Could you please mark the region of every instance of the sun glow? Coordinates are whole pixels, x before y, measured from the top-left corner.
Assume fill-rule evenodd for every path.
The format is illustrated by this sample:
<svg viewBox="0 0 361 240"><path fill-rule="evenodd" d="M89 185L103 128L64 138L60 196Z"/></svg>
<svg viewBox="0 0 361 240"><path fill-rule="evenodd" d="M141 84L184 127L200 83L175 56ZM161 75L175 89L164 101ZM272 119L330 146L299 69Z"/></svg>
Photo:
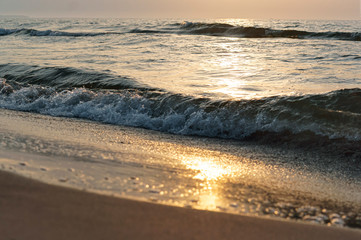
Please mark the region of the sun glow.
<svg viewBox="0 0 361 240"><path fill-rule="evenodd" d="M223 180L229 175L231 171L222 165L218 159L201 157L197 156L193 156L183 160L188 169L194 170L195 172L192 178L201 181L197 192L198 198L198 206L202 209L216 210L219 205L222 205L223 199L219 193Z"/></svg>
<svg viewBox="0 0 361 240"><path fill-rule="evenodd" d="M194 176L195 179L206 180L215 180L220 178L224 175L227 174L226 170L224 169L220 166L209 161L205 161L201 159L200 159L193 161L193 165L188 166L192 169L199 171L199 173Z"/></svg>

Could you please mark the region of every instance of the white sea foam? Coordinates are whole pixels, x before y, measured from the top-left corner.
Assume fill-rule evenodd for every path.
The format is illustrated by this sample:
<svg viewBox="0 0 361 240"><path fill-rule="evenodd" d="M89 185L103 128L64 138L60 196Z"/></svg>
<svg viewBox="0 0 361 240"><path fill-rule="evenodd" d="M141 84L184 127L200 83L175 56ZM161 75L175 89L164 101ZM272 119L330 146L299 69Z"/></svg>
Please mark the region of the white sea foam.
<svg viewBox="0 0 361 240"><path fill-rule="evenodd" d="M37 86L23 87L15 91L5 80L0 80L0 107L14 110L29 111L55 116L87 119L100 122L146 128L156 130L178 134L240 139L257 132L281 132L286 131L297 133L307 131L332 138L344 137L349 139L358 140L361 135L358 123L352 121L359 118L359 113L352 116L345 115L341 112L339 117L354 118L349 124L346 122L338 126L336 121L322 123L316 118L312 120L312 115L316 116L321 113L309 111L301 114L300 109L293 109L292 106L286 106L296 100L268 99L263 104L248 102L230 102L222 107L212 106L212 102L205 100L201 104L197 104L193 101L180 100L172 96L167 98L161 95L157 98L146 98L147 94L127 91L111 92L97 92L82 88L57 92L54 88Z"/></svg>

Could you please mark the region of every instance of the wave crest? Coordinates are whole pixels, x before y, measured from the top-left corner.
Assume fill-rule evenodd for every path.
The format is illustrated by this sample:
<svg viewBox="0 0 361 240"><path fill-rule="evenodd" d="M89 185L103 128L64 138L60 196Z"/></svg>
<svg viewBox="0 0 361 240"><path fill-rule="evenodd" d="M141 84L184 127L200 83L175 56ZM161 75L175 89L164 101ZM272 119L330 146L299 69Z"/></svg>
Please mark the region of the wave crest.
<svg viewBox="0 0 361 240"><path fill-rule="evenodd" d="M84 118L100 122L140 127L178 134L194 135L225 138L242 139L258 132L289 132L296 134L303 132L310 132L320 136L325 136L331 139L342 138L354 141L361 141L361 89L351 89L335 91L327 94L297 96L270 97L256 100L222 100L216 101L205 98L198 98L156 91L143 90L131 91L127 89L112 91L102 91L78 88L59 90L49 86L41 86L37 85L23 86L12 84L1 78L0 83L0 107L16 110L30 111L57 116Z"/></svg>
<svg viewBox="0 0 361 240"><path fill-rule="evenodd" d="M361 41L361 32L312 32L296 30L277 30L269 28L252 27L236 26L228 24L222 23L203 23L183 22L180 26L185 32L193 34L201 34L217 36L232 36L250 38L311 38L330 39L334 39L354 41Z"/></svg>
<svg viewBox="0 0 361 240"><path fill-rule="evenodd" d="M24 28L20 29L8 29L0 28L0 36L5 36L15 34L23 35L36 36L40 37L43 36L54 36L75 37L91 37L103 35L118 34L122 34L124 33L114 32L67 32L63 31L45 30L28 29Z"/></svg>
<svg viewBox="0 0 361 240"><path fill-rule="evenodd" d="M84 70L68 67L43 67L26 65L6 64L0 64L0 75L10 81L22 84L34 84L53 87L60 89L64 89L80 87L84 87L90 89L139 89L146 88L148 87L138 84L136 80L130 77L114 75L103 72L98 72L90 70Z"/></svg>

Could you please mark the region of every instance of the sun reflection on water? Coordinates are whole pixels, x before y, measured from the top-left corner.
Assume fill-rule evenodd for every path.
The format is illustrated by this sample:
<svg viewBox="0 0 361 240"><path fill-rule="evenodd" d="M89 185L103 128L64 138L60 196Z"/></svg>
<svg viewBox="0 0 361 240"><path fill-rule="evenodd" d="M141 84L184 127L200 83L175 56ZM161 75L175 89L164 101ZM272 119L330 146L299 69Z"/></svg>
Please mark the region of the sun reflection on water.
<svg viewBox="0 0 361 240"><path fill-rule="evenodd" d="M242 203L248 206L249 190L248 185L262 185L265 178L269 179L274 177L272 173L272 168L258 161L222 153L197 149L197 151L188 148L187 154L182 154L178 156L179 161L188 169L187 176L194 180L194 184L190 184L193 188L184 199L190 201L193 208L206 210L227 211L237 211L237 207L234 207L234 202L243 198ZM243 196L244 192L247 195Z"/></svg>
<svg viewBox="0 0 361 240"><path fill-rule="evenodd" d="M197 171L198 173L192 178L206 181L215 180L222 178L222 176L227 174L227 171L221 166L209 160L202 159L200 158L195 158L197 159L193 159L192 163L188 165L189 168Z"/></svg>
<svg viewBox="0 0 361 240"><path fill-rule="evenodd" d="M199 188L196 192L192 193L198 198L196 207L202 209L214 210L225 204L221 192L222 184L232 172L231 166L222 165L217 159L197 156L194 156L183 159L183 163L187 166L187 168L194 171L193 179L200 181Z"/></svg>

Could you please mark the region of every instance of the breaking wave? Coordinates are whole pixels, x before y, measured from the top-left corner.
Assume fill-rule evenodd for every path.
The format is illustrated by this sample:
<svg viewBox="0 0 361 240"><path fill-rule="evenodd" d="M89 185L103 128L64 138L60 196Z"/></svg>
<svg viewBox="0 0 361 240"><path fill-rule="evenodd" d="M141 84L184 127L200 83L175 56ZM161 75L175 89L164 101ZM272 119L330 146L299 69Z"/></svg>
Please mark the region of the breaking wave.
<svg viewBox="0 0 361 240"><path fill-rule="evenodd" d="M270 142L280 138L293 140L303 138L311 145L318 143L326 144L331 140L338 139L342 142L354 142L351 148L351 155L359 151L361 136L361 89L344 89L323 94L296 96L279 96L248 100L212 100L208 98L200 98L167 92L140 86L129 78L124 78L96 72L91 72L70 68L47 68L23 66L26 71L21 71L21 66L8 66L0 65L0 94L0 107L8 109L34 112L54 116L89 119L97 122L138 127L176 134L238 139L254 139L260 136Z"/></svg>

